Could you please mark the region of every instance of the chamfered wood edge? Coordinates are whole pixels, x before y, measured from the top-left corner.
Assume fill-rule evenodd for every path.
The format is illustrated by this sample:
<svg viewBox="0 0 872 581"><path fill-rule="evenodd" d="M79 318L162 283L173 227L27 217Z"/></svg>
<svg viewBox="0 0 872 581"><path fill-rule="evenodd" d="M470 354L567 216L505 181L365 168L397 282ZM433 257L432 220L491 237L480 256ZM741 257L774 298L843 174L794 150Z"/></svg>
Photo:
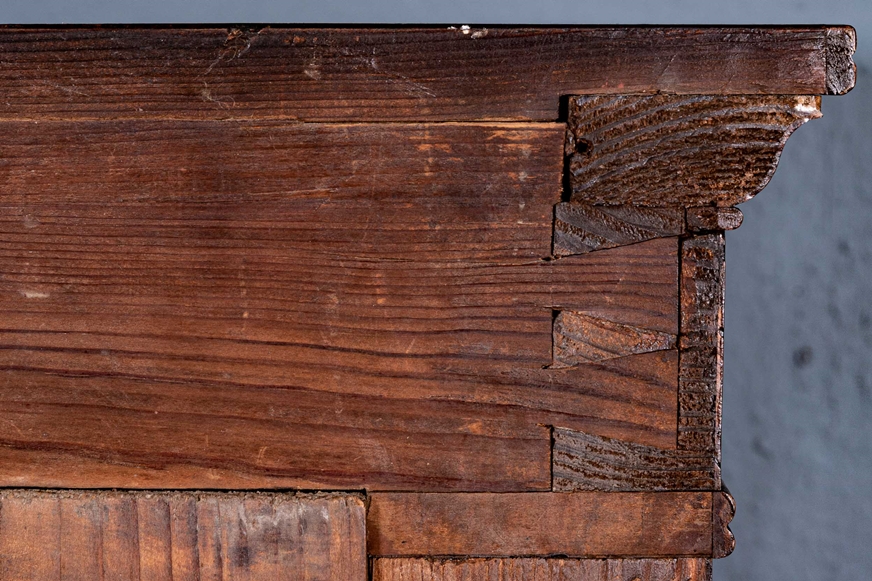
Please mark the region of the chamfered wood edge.
<svg viewBox="0 0 872 581"><path fill-rule="evenodd" d="M850 26L827 27L826 36L826 72L827 94L840 95L847 93L855 86L856 76L856 65L853 60L853 55L856 50L856 30Z"/></svg>

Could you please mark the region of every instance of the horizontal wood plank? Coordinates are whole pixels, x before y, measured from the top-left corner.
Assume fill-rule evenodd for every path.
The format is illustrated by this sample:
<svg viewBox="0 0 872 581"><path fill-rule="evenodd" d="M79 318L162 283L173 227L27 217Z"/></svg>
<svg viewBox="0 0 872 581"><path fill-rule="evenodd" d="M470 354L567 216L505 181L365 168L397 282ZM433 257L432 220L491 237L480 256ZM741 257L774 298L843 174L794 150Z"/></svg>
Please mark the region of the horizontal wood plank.
<svg viewBox="0 0 872 581"><path fill-rule="evenodd" d="M411 124L329 125L204 121L160 122L3 123L9 137L0 147L0 285L2 398L0 483L24 486L235 488L283 487L448 490L541 490L550 487L549 425L558 425L645 444L673 446L676 420L677 353L675 349L566 369L552 369L552 311L564 309L622 324L675 335L678 321L678 241L672 237L580 256L550 259L552 208L559 199L562 128L553 124Z"/></svg>
<svg viewBox="0 0 872 581"><path fill-rule="evenodd" d="M377 493L371 496L367 519L367 541L369 554L373 556L441 556L464 555L489 556L535 556L562 555L574 557L640 556L712 556L712 492L672 492L650 493L590 492L547 493L487 494L461 494Z"/></svg>
<svg viewBox="0 0 872 581"><path fill-rule="evenodd" d="M0 492L0 549L3 579L26 581L105 579L164 581L193 581L203 579L234 579L250 581L273 581L293 572L295 578L317 581L365 581L367 577L364 505L362 497L347 495L269 495L261 494L76 492L72 491L41 492L8 490Z"/></svg>
<svg viewBox="0 0 872 581"><path fill-rule="evenodd" d="M208 119L284 119L314 121L386 120L557 120L563 95L632 93L805 94L843 93L853 86L854 31L849 27L539 27L368 28L311 28L257 27L249 29L130 27L3 28L0 32L0 119L96 119L145 118Z"/></svg>
<svg viewBox="0 0 872 581"><path fill-rule="evenodd" d="M528 558L476 558L454 559L404 558L378 558L373 560L372 577L373 581L594 581L711 581L711 565L709 560L694 558L662 559L594 559Z"/></svg>

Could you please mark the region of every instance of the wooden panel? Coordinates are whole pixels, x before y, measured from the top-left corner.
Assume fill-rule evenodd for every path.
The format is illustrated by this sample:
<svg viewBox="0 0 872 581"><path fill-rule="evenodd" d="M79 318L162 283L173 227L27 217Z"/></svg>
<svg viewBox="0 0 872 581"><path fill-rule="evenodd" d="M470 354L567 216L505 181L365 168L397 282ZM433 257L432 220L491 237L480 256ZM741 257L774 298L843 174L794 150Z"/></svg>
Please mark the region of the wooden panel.
<svg viewBox="0 0 872 581"><path fill-rule="evenodd" d="M23 581L106 579L169 581L221 580L272 581L293 572L296 578L318 581L365 581L367 577L363 498L349 495L229 495L198 493L39 492L6 490L0 493L0 552L4 579Z"/></svg>
<svg viewBox="0 0 872 581"><path fill-rule="evenodd" d="M713 453L704 451L664 449L625 442L561 428L553 428L553 490L560 491L591 490L618 491L715 490L720 486L718 462Z"/></svg>
<svg viewBox="0 0 872 581"><path fill-rule="evenodd" d="M808 120L820 117L820 98L791 96L655 95L577 97L570 100L569 135L574 152L569 159L569 184L572 200L586 203L664 207L701 206L711 205L730 206L746 201L758 193L772 177L783 147L793 131Z"/></svg>
<svg viewBox="0 0 872 581"><path fill-rule="evenodd" d="M672 559L575 559L553 558L491 558L443 559L379 558L373 560L373 581L603 581L711 581L711 565L709 560L694 558Z"/></svg>
<svg viewBox="0 0 872 581"><path fill-rule="evenodd" d="M5 119L94 118L284 119L318 121L365 120L448 120L497 119L556 120L562 95L593 93L635 93L818 94L848 91L853 85L854 30L849 27L746 28L670 28L624 27L476 28L302 29L297 28L217 29L126 27L27 29L8 27L0 35L0 51L4 56L0 71L0 114Z"/></svg>
<svg viewBox="0 0 872 581"><path fill-rule="evenodd" d="M372 494L367 519L367 541L369 554L375 556L475 555L480 556L535 556L560 555L584 557L623 556L712 556L712 493L698 492L627 493L611 492L547 493L486 494L461 494L378 493Z"/></svg>
<svg viewBox="0 0 872 581"><path fill-rule="evenodd" d="M552 370L552 309L565 309L670 334L677 333L677 242L676 238L549 261L553 205L559 198L562 130L550 124L328 125L223 122L5 123L7 138L0 147L0 281L2 405L0 483L22 486L241 488L279 487L450 490L536 490L550 487L549 425L555 424L652 445L673 446L676 421L677 354L673 349L638 359Z"/></svg>

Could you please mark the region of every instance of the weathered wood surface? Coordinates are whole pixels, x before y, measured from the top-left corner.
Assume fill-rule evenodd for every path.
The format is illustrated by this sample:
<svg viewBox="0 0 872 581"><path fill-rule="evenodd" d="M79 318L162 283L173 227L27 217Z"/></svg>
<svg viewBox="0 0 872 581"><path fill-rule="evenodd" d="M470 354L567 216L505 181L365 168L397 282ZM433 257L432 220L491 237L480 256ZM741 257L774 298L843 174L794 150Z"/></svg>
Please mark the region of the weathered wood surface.
<svg viewBox="0 0 872 581"><path fill-rule="evenodd" d="M674 349L676 345L676 335L614 322L609 320L571 311L558 311L554 319L553 346L554 362L552 368L558 368L602 361L632 355Z"/></svg>
<svg viewBox="0 0 872 581"><path fill-rule="evenodd" d="M669 492L647 493L599 492L547 493L469 494L375 493L371 495L367 519L367 541L369 554L373 556L440 556L463 555L490 556L536 556L563 555L572 557L647 556L712 556L712 492Z"/></svg>
<svg viewBox="0 0 872 581"><path fill-rule="evenodd" d="M721 397L723 377L723 316L725 285L725 245L723 232L690 237L681 242L681 330L680 334L679 409L678 449L709 451L720 461L721 421Z"/></svg>
<svg viewBox="0 0 872 581"><path fill-rule="evenodd" d="M719 466L713 452L702 451L665 449L631 443L556 427L553 431L553 480L552 489L556 491L594 490L607 491L667 491L692 490L713 491L719 487Z"/></svg>
<svg viewBox="0 0 872 581"><path fill-rule="evenodd" d="M558 257L585 253L597 250L627 245L661 237L676 236L685 233L685 216L683 208L652 208L629 205L613 206L598 206L577 201L560 203L555 207L553 254Z"/></svg>
<svg viewBox="0 0 872 581"><path fill-rule="evenodd" d="M107 579L155 581L188 581L205 580L272 581L291 577L316 581L367 581L365 542L365 511L362 497L347 495L251 495L196 493L45 492L8 490L0 492L0 576L9 581L69 581Z"/></svg>
<svg viewBox="0 0 872 581"><path fill-rule="evenodd" d="M772 177L782 150L791 133L808 120L820 117L820 98L799 96L649 95L573 97L569 105L569 145L577 150L569 158L569 184L572 200L586 203L661 207L730 206L746 201L758 193Z"/></svg>
<svg viewBox="0 0 872 581"><path fill-rule="evenodd" d="M709 207L687 208L686 213L687 229L692 232L699 232L722 231L737 229L741 226L743 219L743 214L740 209L733 207Z"/></svg>
<svg viewBox="0 0 872 581"><path fill-rule="evenodd" d="M447 490L536 490L550 487L549 424L652 445L673 446L676 421L677 352L673 350L565 369L552 369L552 309L563 309L672 335L678 331L678 242L675 238L549 261L552 207L559 199L562 130L551 124L326 125L222 122L6 123L0 161L0 287L2 391L0 395L0 484L22 486L240 488L276 487Z"/></svg>
<svg viewBox="0 0 872 581"><path fill-rule="evenodd" d="M812 94L848 91L853 85L853 28L812 26L776 28L723 27L693 28L625 27L349 28L295 28L269 27L252 29L116 27L3 28L0 32L0 119L156 119L284 119L314 121L407 120L557 120L562 95L631 93Z"/></svg>
<svg viewBox="0 0 872 581"><path fill-rule="evenodd" d="M449 559L379 558L373 560L372 581L585 581L711 581L711 565L709 560L696 558L660 559L593 559L529 558L483 558Z"/></svg>

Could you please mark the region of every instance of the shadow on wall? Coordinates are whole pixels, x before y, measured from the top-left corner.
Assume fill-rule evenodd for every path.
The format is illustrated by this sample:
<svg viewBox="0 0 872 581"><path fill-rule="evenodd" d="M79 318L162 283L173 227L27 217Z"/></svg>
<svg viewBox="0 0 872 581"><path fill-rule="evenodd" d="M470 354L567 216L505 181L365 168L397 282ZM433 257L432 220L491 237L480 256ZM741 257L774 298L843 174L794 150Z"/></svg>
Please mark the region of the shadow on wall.
<svg viewBox="0 0 872 581"><path fill-rule="evenodd" d="M872 261L872 89L869 68L859 63L857 88L843 98L823 97L823 117L799 129L789 140L774 179L758 197L742 206L746 218L741 229L728 233L723 442L724 478L736 499L739 509L731 527L738 541L732 557L715 563L715 580L780 580L867 579L872 566L872 496L870 490L872 467Z"/></svg>

